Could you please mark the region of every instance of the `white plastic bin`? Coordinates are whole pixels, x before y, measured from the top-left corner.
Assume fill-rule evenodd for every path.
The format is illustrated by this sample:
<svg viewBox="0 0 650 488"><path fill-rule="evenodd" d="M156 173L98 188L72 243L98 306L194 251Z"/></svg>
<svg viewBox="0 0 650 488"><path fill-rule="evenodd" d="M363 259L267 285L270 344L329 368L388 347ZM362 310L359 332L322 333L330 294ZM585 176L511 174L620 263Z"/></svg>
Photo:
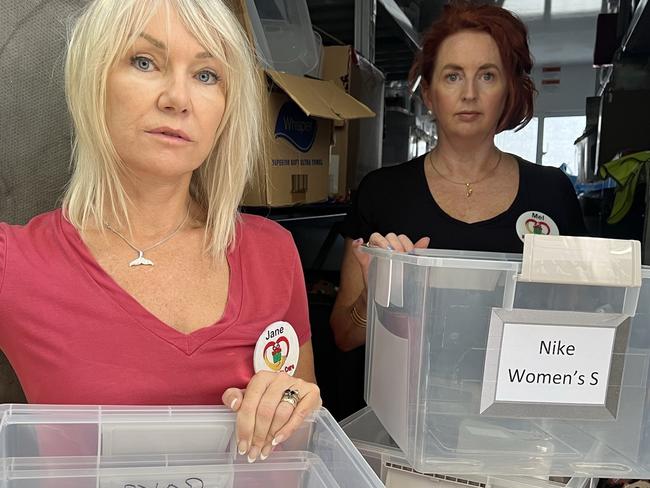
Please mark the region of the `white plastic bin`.
<svg viewBox="0 0 650 488"><path fill-rule="evenodd" d="M256 49L261 61L270 69L289 73L301 76L319 69L320 61L320 54L312 27L306 0L246 0L246 4L255 39Z"/></svg>
<svg viewBox="0 0 650 488"><path fill-rule="evenodd" d="M2 488L188 488L307 487L311 488L356 487L380 488L382 484L326 410L315 412L291 438L276 448L268 459L249 464L245 458L237 454L234 438L235 414L222 408L174 407L99 407L6 405L1 408L0 447L3 473L0 482Z"/></svg>
<svg viewBox="0 0 650 488"><path fill-rule="evenodd" d="M521 280L522 264L521 255L426 250L407 255L373 248L365 250L373 256L368 282L369 296L365 399L415 470L423 473L585 477L650 478L650 437L647 390L650 353L650 269L642 269L642 287L601 286L526 282ZM563 274L567 269L567 261L551 256L544 271L554 266ZM567 337L577 343L567 357ZM590 384L589 375L597 370L595 386ZM533 371L530 364L544 367Z"/></svg>
<svg viewBox="0 0 650 488"><path fill-rule="evenodd" d="M517 476L483 475L471 475L431 474L420 473L414 470L404 458L402 453L380 423L373 411L368 406L340 422L341 427L388 488L547 488L590 488L596 484L597 480L580 478L558 479L552 480L541 478Z"/></svg>

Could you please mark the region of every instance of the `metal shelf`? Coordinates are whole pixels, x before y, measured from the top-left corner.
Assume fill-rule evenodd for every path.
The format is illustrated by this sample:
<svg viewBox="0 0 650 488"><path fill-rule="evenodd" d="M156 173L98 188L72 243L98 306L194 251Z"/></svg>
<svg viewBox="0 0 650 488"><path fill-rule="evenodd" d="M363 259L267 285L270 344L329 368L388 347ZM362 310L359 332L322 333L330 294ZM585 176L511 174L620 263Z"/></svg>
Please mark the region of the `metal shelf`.
<svg viewBox="0 0 650 488"><path fill-rule="evenodd" d="M641 0L636 9L627 31L623 39L621 47L622 55L650 54L650 8L648 0Z"/></svg>
<svg viewBox="0 0 650 488"><path fill-rule="evenodd" d="M342 221L350 208L350 203L328 202L322 203L304 204L286 207L242 207L241 212L262 216L280 223L307 221L330 219L334 221Z"/></svg>

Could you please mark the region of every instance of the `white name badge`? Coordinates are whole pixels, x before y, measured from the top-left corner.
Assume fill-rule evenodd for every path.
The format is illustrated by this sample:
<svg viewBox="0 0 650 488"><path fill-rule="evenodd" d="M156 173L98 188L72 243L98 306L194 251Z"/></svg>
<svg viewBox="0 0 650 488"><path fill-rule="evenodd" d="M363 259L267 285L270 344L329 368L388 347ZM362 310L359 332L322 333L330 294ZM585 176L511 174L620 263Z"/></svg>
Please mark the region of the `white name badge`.
<svg viewBox="0 0 650 488"><path fill-rule="evenodd" d="M292 376L295 372L299 357L299 341L296 333L293 327L288 322L282 321L278 321L269 325L258 338L254 352L254 369L256 373L260 371L269 371L278 372L283 371Z"/></svg>
<svg viewBox="0 0 650 488"><path fill-rule="evenodd" d="M516 231L518 236L523 243L525 234L552 235L559 235L559 228L550 216L538 211L528 211L520 215L516 222Z"/></svg>

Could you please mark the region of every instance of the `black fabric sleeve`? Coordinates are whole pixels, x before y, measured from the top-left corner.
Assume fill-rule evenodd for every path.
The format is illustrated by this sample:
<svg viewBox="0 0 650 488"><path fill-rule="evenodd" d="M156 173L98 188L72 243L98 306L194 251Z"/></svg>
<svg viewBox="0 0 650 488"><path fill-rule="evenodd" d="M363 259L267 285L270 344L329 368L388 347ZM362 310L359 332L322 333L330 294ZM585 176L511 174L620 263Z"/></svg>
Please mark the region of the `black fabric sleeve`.
<svg viewBox="0 0 650 488"><path fill-rule="evenodd" d="M342 224L340 233L344 237L354 239L363 238L366 243L370 236L375 230L371 223L371 219L372 204L371 197L373 193L373 186L371 174L365 177L361 182L357 190L352 197L351 207Z"/></svg>
<svg viewBox="0 0 650 488"><path fill-rule="evenodd" d="M559 201L563 202L563 211L566 217L566 223L567 227L562 234L573 236L586 236L588 235L583 216L581 207L579 202L573 185L567 175L558 169L558 187L561 193L561 197Z"/></svg>

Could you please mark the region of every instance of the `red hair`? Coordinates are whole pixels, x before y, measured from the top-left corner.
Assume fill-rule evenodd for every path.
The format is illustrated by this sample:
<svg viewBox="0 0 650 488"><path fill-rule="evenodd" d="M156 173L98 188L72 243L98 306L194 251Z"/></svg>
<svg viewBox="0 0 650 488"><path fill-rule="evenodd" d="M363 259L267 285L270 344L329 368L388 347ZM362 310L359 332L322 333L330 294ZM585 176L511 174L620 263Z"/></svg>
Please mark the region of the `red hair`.
<svg viewBox="0 0 650 488"><path fill-rule="evenodd" d="M446 38L460 31L470 30L489 34L497 44L506 73L507 83L507 97L504 109L497 126L497 133L506 130L524 127L533 117L533 98L536 91L533 80L530 76L533 63L527 40L527 28L520 19L507 10L493 5L475 5L465 2L456 2L445 6L441 18L435 21L423 38L422 49L417 55L408 78L413 85L420 75L427 85L430 85L439 47Z"/></svg>

